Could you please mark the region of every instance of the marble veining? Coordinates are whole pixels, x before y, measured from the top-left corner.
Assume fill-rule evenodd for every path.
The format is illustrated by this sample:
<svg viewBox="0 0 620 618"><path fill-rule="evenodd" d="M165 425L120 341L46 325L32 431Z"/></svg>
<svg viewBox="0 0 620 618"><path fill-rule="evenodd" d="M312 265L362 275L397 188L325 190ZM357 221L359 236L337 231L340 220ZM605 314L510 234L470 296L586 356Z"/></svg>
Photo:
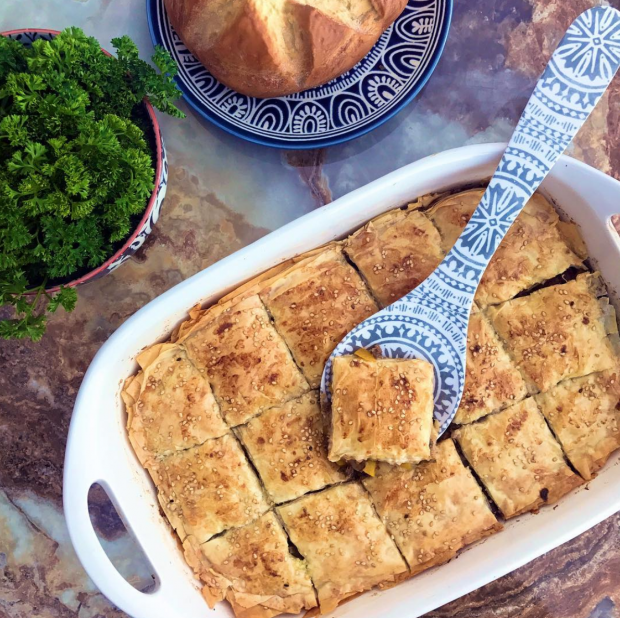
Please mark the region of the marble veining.
<svg viewBox="0 0 620 618"><path fill-rule="evenodd" d="M128 317L154 297L207 266L295 218L409 162L444 149L474 143L507 140L551 52L576 14L598 2L589 0L456 0L452 29L442 59L427 86L405 110L377 130L353 142L328 149L303 152L282 152L243 142L200 120L184 104L187 120L162 118L162 130L170 156L170 185L159 223L139 253L114 273L81 289L75 313L54 315L47 335L39 344L0 341L0 618L118 618L125 616L98 592L81 568L69 542L61 507L63 458L72 406L84 373L98 348ZM620 517L619 513L584 534L513 573L429 614L435 618L620 618ZM146 56L152 51L143 0L1 0L0 29L79 25L107 46L113 36L130 33ZM574 143L570 154L620 179L620 81L618 77ZM91 489L90 512L99 536L117 567L131 583L144 591L152 585L151 573L101 488ZM620 0L608 2L620 9Z"/></svg>

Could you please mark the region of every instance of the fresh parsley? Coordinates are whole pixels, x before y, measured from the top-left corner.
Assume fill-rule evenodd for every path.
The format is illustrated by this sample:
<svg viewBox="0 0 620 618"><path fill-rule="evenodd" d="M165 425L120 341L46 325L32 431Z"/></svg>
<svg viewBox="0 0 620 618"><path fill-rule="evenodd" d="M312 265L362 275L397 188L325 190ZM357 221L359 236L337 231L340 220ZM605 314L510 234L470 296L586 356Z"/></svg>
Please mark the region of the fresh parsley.
<svg viewBox="0 0 620 618"><path fill-rule="evenodd" d="M118 58L105 55L96 39L86 36L79 28L68 28L51 40L38 39L30 47L0 35L0 306L13 306L14 318L0 321L0 337L40 339L45 330L46 316L61 307L70 312L78 299L75 290L63 287L52 295L45 288L102 264L133 229L132 219L143 212L154 187L154 153L149 145L143 100L146 96L158 110L177 117L184 116L171 102L180 95L175 83L176 65L167 51L157 47L152 59L155 68L140 59L136 45L126 36L112 40Z"/></svg>

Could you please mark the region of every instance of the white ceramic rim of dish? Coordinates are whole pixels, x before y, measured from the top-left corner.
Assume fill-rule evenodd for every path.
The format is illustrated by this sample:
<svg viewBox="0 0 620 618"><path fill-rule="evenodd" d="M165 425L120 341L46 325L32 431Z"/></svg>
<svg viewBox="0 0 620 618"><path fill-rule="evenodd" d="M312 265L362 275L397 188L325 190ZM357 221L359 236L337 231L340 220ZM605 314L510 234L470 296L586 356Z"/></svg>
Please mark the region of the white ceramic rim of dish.
<svg viewBox="0 0 620 618"><path fill-rule="evenodd" d="M397 170L289 224L184 281L146 305L123 324L100 349L86 373L75 404L69 432L64 471L64 509L69 533L77 555L89 576L111 602L135 618L188 618L233 615L226 603L210 611L199 593L199 584L184 561L174 534L160 515L153 485L132 451L125 432L125 415L119 394L124 379L136 371L135 355L144 347L165 338L196 303L211 303L249 278L290 257L343 236L379 214L428 193L471 184L490 178L506 144L487 144L459 148L428 157ZM504 531L471 547L450 563L428 571L392 589L365 595L341 607L332 615L340 617L358 615L361 609L367 618L415 618L500 577L574 537L620 510L620 454L615 455L596 479L559 502L557 506L544 508L538 515L527 514L509 522ZM592 257L616 297L620 296L620 242L610 219L620 208L620 182L572 158L562 157L541 188L581 229ZM120 575L105 554L90 521L87 505L88 489L98 482L108 493L125 523L132 530L157 575L157 586L149 593L138 592Z"/></svg>

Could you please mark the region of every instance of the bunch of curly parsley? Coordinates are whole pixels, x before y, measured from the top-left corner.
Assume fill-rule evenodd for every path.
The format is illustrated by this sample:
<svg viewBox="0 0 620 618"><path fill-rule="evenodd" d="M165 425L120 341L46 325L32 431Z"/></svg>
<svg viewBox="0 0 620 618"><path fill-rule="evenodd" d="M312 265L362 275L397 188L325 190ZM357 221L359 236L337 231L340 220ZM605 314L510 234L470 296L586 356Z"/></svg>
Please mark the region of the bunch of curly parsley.
<svg viewBox="0 0 620 618"><path fill-rule="evenodd" d="M97 40L76 28L68 28L50 41L39 39L29 47L0 35L0 306L13 305L14 318L0 321L0 337L40 339L44 332L47 314L61 307L71 312L77 300L75 289L63 288L54 295L45 291L56 282L101 265L132 230L132 218L143 213L154 188L154 155L145 138L144 96L160 111L179 117L184 116L171 102L180 95L173 80L177 68L169 53L158 47L152 59L159 72L142 60L134 43L126 36L112 40L118 58L104 55Z"/></svg>

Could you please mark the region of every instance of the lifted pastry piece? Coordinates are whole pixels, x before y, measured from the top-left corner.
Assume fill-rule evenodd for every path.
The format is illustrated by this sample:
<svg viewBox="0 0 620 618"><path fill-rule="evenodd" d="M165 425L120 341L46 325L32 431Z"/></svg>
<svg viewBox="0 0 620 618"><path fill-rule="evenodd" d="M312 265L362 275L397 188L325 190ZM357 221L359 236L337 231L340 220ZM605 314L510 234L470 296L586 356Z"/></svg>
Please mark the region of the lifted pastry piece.
<svg viewBox="0 0 620 618"><path fill-rule="evenodd" d="M190 534L200 543L229 528L242 526L254 520L269 508L258 480L236 439L231 433L219 438L209 440L200 446L170 455L147 466L158 489L158 499L165 514L182 541Z"/></svg>
<svg viewBox="0 0 620 618"><path fill-rule="evenodd" d="M434 461L421 463L409 470L385 464L378 464L374 478L368 477L362 480L380 516L408 563L412 575L451 559L462 548L501 529L487 502L486 498L469 470L463 465L452 440L448 439L437 444Z"/></svg>
<svg viewBox="0 0 620 618"><path fill-rule="evenodd" d="M384 358L364 360L358 355L335 357L333 364L332 403L332 416L329 457L330 461L348 460L363 461L367 460L384 461L395 464L414 463L430 458L432 446L436 440L433 421L434 370L431 364L426 361L415 359L396 359Z"/></svg>
<svg viewBox="0 0 620 618"><path fill-rule="evenodd" d="M586 375L615 367L617 360L607 334L617 330L613 308L607 299L597 299L606 292L600 275L587 273L578 276L574 281L541 289L528 296L515 299L487 310L496 331L505 343L508 352L518 365L527 381L531 392L545 392L562 380Z"/></svg>
<svg viewBox="0 0 620 618"><path fill-rule="evenodd" d="M463 426L453 434L470 464L505 517L510 518L525 512L535 510L543 504L553 503L583 482L566 463L560 446L551 433L533 398L529 398L503 411L492 415L476 423Z"/></svg>
<svg viewBox="0 0 620 618"><path fill-rule="evenodd" d="M590 480L605 463L611 454L620 447L620 371L616 368L584 377L561 382L549 391L536 397L538 404L570 461L584 479Z"/></svg>
<svg viewBox="0 0 620 618"><path fill-rule="evenodd" d="M368 590L377 585L393 583L399 575L407 572L407 567L380 519L376 514L366 491L358 483L347 483L305 496L289 504L277 508L292 542L307 561L310 575L317 590L321 613L332 612L340 602L357 593Z"/></svg>
<svg viewBox="0 0 620 618"><path fill-rule="evenodd" d="M319 407L318 393L312 392L299 398L268 410L236 430L258 472L267 491L274 502L281 503L297 498L304 494L344 480L346 476L338 465L329 461L327 457L327 442L326 421Z"/></svg>
<svg viewBox="0 0 620 618"><path fill-rule="evenodd" d="M210 608L223 599L228 599L237 618L270 618L282 613L296 614L317 605L315 593L304 560L295 557L290 553L286 534L274 513L269 511L255 521L243 527L231 530L201 545L192 535L186 539L183 545L187 562L205 584L203 594Z"/></svg>
<svg viewBox="0 0 620 618"><path fill-rule="evenodd" d="M299 396L308 389L308 384L295 364L284 342L275 330L259 297L254 295L225 308L218 306L207 312L182 340L189 357L197 367L206 369L207 375L226 421L232 426L242 424L264 410Z"/></svg>

